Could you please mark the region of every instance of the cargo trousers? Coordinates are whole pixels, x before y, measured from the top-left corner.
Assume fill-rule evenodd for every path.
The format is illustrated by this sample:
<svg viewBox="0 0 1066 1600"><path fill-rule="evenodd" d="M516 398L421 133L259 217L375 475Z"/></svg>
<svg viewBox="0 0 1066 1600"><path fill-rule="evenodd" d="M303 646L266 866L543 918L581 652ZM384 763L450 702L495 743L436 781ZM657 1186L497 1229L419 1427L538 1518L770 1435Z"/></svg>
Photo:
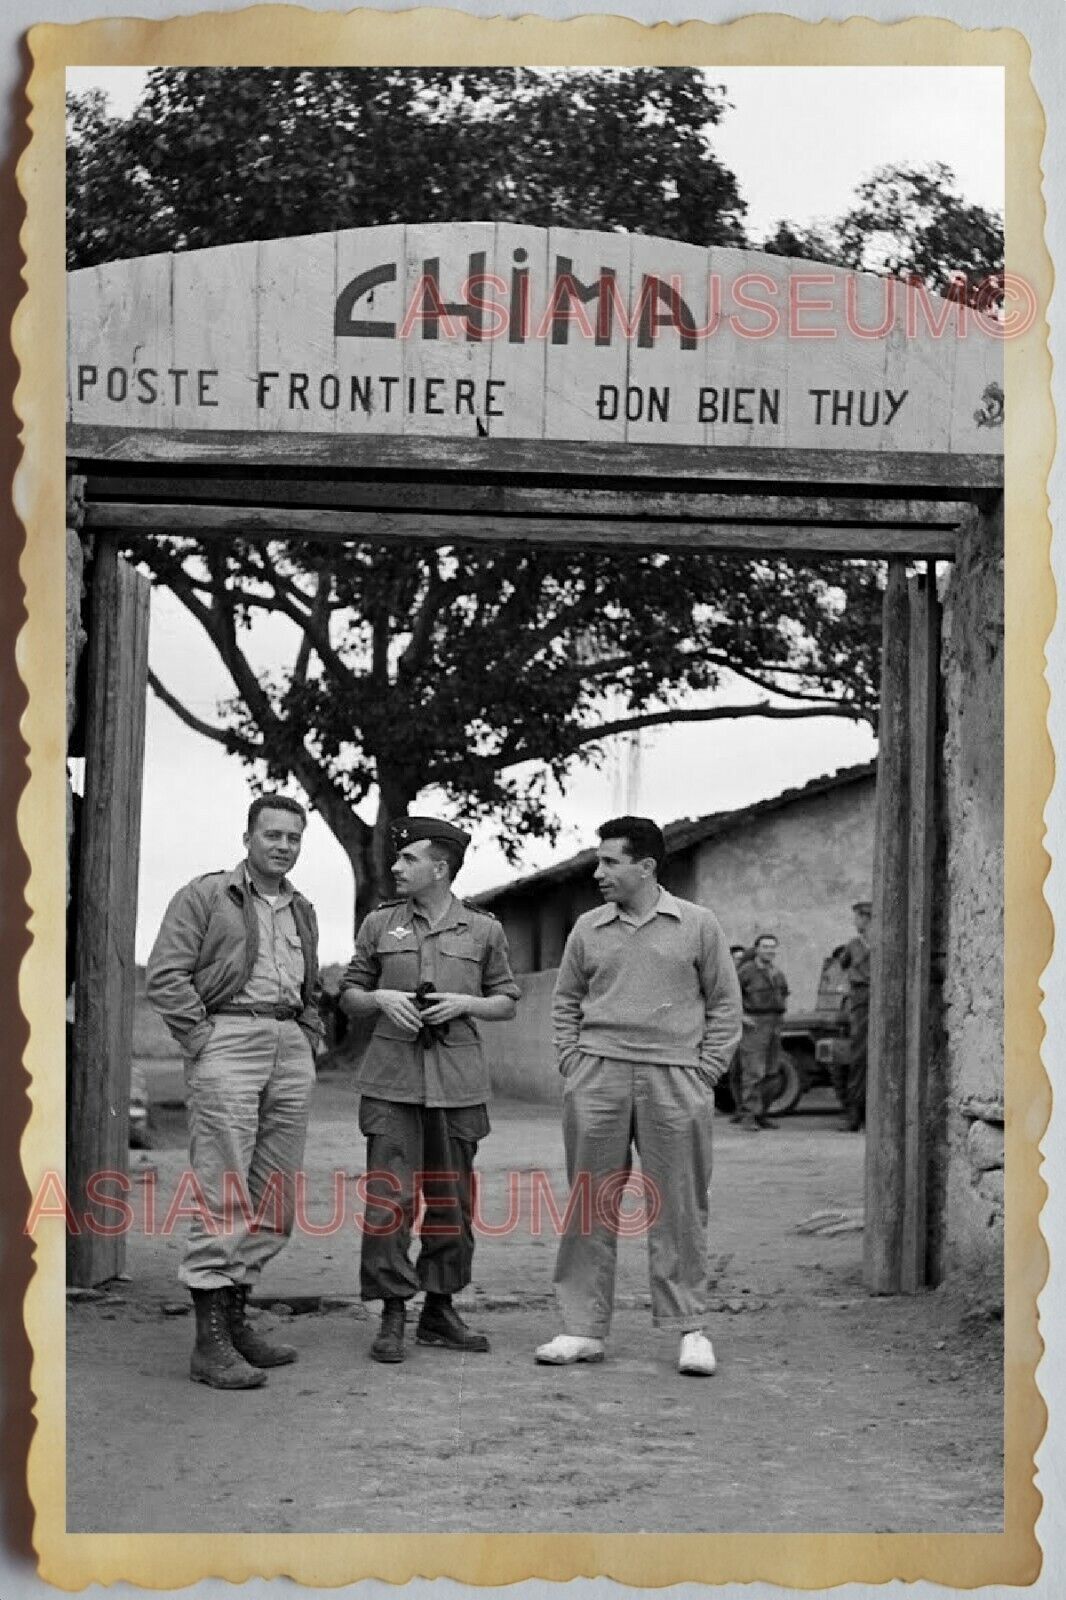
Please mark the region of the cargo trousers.
<svg viewBox="0 0 1066 1600"><path fill-rule="evenodd" d="M570 1196L554 1274L556 1297L567 1334L603 1339L609 1331L613 1312L618 1236L643 1222L648 1240L652 1316L655 1327L685 1331L701 1327L706 1311L708 1198L712 1161L713 1091L694 1067L636 1063L571 1051L564 1060L563 1132ZM644 1181L642 1202L632 1195L621 1201L635 1148L640 1157Z"/></svg>
<svg viewBox="0 0 1066 1600"><path fill-rule="evenodd" d="M781 1012L758 1013L752 1017L750 1026L746 1025L740 1046L740 1082L741 1098L738 1109L742 1114L764 1116L779 1091L779 1059L781 1031Z"/></svg>
<svg viewBox="0 0 1066 1600"><path fill-rule="evenodd" d="M311 1097L315 1079L314 1057L307 1037L296 1021L218 1014L212 1018L212 1033L198 1055L185 1065L191 1165L198 1203L179 1273L180 1281L192 1291L255 1284L264 1265L285 1246L294 1226L295 1185L302 1167Z"/></svg>
<svg viewBox="0 0 1066 1600"><path fill-rule="evenodd" d="M363 1094L360 1102L359 1125L367 1140L366 1200L360 1263L360 1291L362 1300L409 1299L421 1291L452 1295L470 1284L474 1249L473 1214L473 1165L479 1141L491 1130L485 1104L453 1108L429 1107L419 1103L392 1102ZM409 1252L420 1205L424 1207L419 1231L420 1249L413 1264Z"/></svg>
<svg viewBox="0 0 1066 1600"><path fill-rule="evenodd" d="M847 1126L857 1129L865 1124L868 1063L868 1042L870 1007L868 990L860 996L851 998L848 1005L848 1037L849 1049L844 1098Z"/></svg>

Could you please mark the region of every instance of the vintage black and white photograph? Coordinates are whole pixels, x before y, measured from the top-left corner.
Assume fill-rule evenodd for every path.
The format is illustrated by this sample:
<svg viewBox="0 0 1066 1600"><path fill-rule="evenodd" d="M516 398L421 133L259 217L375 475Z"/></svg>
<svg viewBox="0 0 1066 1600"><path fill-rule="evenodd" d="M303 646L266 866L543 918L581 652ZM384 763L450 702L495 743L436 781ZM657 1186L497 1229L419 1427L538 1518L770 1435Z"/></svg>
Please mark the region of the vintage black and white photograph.
<svg viewBox="0 0 1066 1600"><path fill-rule="evenodd" d="M70 1533L997 1534L1004 1528L1004 349L1034 324L1035 293L1004 267L1005 78L998 66L698 67L80 67L67 70L67 815L66 1526ZM40 1227L55 1226L55 1182L35 1197Z"/></svg>

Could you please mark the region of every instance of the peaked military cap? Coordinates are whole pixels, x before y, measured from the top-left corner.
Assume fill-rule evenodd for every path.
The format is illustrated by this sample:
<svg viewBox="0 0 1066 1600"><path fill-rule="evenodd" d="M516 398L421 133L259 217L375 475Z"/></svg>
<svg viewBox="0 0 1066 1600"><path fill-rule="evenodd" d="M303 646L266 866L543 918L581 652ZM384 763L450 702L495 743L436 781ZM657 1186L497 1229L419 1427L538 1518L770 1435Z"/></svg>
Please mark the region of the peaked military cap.
<svg viewBox="0 0 1066 1600"><path fill-rule="evenodd" d="M852 904L853 911L861 911L872 912L872 902L868 900L858 900Z"/></svg>
<svg viewBox="0 0 1066 1600"><path fill-rule="evenodd" d="M464 850L469 846L472 837L469 833L444 820L425 817L408 817L398 819L391 825L390 832L394 847L399 850L410 844L423 839L450 843Z"/></svg>

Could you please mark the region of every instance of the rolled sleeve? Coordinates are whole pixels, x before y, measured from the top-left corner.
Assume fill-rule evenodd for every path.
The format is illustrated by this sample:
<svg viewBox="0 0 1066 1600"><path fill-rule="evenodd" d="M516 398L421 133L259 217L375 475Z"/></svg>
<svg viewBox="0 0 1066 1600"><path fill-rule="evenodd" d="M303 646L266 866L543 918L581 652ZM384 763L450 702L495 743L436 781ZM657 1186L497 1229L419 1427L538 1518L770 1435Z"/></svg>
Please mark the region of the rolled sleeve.
<svg viewBox="0 0 1066 1600"><path fill-rule="evenodd" d="M380 960L377 954L377 920L368 917L363 922L357 935L354 953L343 974L340 983L340 993L351 987L370 993L378 987L380 976Z"/></svg>
<svg viewBox="0 0 1066 1600"><path fill-rule="evenodd" d="M486 944L482 967L482 995L486 997L504 995L516 1000L521 996L521 990L512 971L506 937L503 928L495 923L490 929Z"/></svg>

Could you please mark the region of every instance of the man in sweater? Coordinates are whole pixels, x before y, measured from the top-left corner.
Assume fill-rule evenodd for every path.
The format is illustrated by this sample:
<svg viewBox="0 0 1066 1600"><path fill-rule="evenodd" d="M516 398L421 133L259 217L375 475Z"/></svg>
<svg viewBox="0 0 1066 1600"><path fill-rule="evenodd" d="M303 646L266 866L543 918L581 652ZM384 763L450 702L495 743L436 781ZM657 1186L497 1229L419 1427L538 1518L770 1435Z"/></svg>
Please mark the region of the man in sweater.
<svg viewBox="0 0 1066 1600"><path fill-rule="evenodd" d="M579 918L564 949L553 1005L554 1043L564 1083L563 1130L571 1197L555 1270L557 1300L565 1331L537 1349L536 1361L555 1366L603 1360L613 1307L620 1193L635 1144L645 1177L653 1322L680 1335L679 1372L708 1376L716 1369L713 1348L705 1333L706 1255L714 1086L727 1071L741 1032L741 999L736 970L720 926L711 911L669 894L657 881L666 855L663 834L651 819L626 816L602 825L595 878L606 905Z"/></svg>

